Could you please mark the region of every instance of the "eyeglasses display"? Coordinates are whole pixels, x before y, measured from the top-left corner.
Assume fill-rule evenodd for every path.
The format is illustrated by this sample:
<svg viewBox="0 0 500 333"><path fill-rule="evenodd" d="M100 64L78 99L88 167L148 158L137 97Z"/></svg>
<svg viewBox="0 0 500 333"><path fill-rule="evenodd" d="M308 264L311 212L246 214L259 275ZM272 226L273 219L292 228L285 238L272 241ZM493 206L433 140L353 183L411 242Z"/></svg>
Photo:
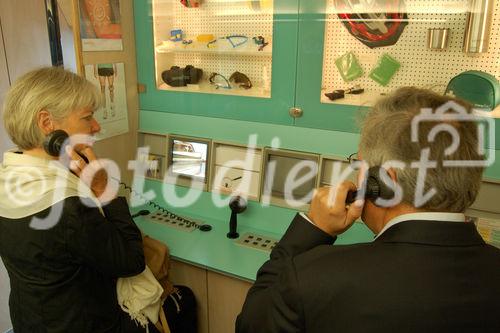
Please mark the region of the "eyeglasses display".
<svg viewBox="0 0 500 333"><path fill-rule="evenodd" d="M156 86L159 90L236 95L265 98L271 98L272 49L274 1L203 0L198 2L196 6L188 6L177 0L152 0L153 8L152 16L154 31ZM201 75L192 81L191 71L183 70L185 68L196 68Z"/></svg>

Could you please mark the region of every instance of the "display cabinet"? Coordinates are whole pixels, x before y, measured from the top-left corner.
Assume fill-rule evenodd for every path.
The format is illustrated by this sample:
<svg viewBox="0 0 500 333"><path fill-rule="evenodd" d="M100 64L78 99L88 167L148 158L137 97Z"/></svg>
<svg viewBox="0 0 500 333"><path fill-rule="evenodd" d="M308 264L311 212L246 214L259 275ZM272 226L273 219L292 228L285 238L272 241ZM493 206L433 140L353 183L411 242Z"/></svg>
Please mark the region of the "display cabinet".
<svg viewBox="0 0 500 333"><path fill-rule="evenodd" d="M457 0L445 2L425 0L411 0L391 2L391 7L376 5L385 2L373 1L319 0L315 1L281 0L267 1L205 0L196 8L187 8L175 0L135 0L139 83L145 84L146 92L140 95L141 109L193 115L298 126L355 133L359 131L358 121L366 110L381 96L399 87L414 86L432 89L443 94L450 80L464 71L473 70L489 73L494 77L500 77L500 67L497 60L500 55L500 45L498 29L500 22L500 2ZM475 3L490 3L488 19L491 24L482 40L487 41L488 48L480 50L464 46L465 41L471 40L467 23ZM162 75L173 66L180 66L164 77L169 81L189 65L193 65L186 72L200 77L199 83L176 87L166 84ZM246 90L243 83L236 84L229 82L233 89L222 88L234 72L244 73L252 83L252 88ZM268 44L262 51L252 38L262 36ZM373 41L363 40L362 34L368 35ZM342 98L333 92L343 90ZM261 7L252 7L257 3L267 3ZM500 145L500 136L496 137L496 146ZM203 69L203 74L197 72L196 68ZM499 109L489 115L499 114Z"/></svg>
<svg viewBox="0 0 500 333"><path fill-rule="evenodd" d="M383 5L381 1L366 1L320 0L320 1L300 1L300 18L296 105L303 110L303 115L295 121L298 126L353 132L357 131L357 122L364 111L374 104L378 98L402 86L413 86L431 89L444 95L450 79L465 71L474 70L488 73L496 78L500 77L500 67L497 60L500 55L498 24L500 24L500 2L456 0L443 2L424 0L411 0L390 2L391 6ZM471 12L487 12L481 18L485 31L481 37L468 35L468 20ZM466 49L465 42L474 38L489 46L483 50ZM474 9L476 3L483 4L482 9Z"/></svg>
<svg viewBox="0 0 500 333"><path fill-rule="evenodd" d="M294 104L294 98L298 21L297 16L298 0L236 1L203 0L198 7L189 7L176 0L134 0L137 44L138 77L145 90L140 96L140 109L236 119L293 125L293 120L288 113Z"/></svg>
<svg viewBox="0 0 500 333"><path fill-rule="evenodd" d="M265 6L254 6L250 3L242 1L203 1L196 7L187 7L179 1L152 0L153 10L152 14L155 52L155 76L157 89L162 90L269 98L271 97L273 38L273 10L272 1L266 2Z"/></svg>

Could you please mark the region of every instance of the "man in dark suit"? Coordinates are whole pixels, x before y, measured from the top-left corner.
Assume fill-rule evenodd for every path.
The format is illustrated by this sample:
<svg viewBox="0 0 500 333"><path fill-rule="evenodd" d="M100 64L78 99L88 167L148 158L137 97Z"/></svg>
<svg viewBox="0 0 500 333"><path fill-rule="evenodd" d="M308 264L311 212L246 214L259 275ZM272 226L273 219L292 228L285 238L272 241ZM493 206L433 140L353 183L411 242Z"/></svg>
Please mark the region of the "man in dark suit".
<svg viewBox="0 0 500 333"><path fill-rule="evenodd" d="M284 236L259 271L236 323L237 333L312 332L500 332L500 250L485 243L472 223L465 222L464 212L474 201L479 190L483 166L446 166L446 160L483 160L479 153L476 123L450 120L441 114L435 121L419 124L417 140L413 141L411 136L412 122L423 108L439 109L443 105L470 110L466 103L415 88L402 88L376 104L364 121L359 148L362 164L359 183L367 186L366 197L346 206L347 192L357 190L352 182L343 182L332 191L328 188L318 189L307 215L297 214ZM372 243L338 246L332 246L337 236L346 230L360 217L376 236ZM436 124L459 134L460 142L455 150L448 149L456 138L448 133L432 134ZM450 109L446 114L455 114Z"/></svg>

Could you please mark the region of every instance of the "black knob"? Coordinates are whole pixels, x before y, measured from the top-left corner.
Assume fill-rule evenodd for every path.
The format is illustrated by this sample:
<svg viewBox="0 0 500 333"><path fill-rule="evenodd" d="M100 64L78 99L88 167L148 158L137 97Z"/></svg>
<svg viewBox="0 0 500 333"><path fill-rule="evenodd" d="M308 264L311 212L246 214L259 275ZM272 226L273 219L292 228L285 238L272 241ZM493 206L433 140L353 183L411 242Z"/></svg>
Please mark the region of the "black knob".
<svg viewBox="0 0 500 333"><path fill-rule="evenodd" d="M237 232L237 214L241 213L246 210L247 206L247 202L246 201L243 197L239 196L234 196L236 197L231 198L229 204L229 206L231 210L231 214L229 226L230 226L229 233L227 233L227 237L233 239L237 238L240 236Z"/></svg>

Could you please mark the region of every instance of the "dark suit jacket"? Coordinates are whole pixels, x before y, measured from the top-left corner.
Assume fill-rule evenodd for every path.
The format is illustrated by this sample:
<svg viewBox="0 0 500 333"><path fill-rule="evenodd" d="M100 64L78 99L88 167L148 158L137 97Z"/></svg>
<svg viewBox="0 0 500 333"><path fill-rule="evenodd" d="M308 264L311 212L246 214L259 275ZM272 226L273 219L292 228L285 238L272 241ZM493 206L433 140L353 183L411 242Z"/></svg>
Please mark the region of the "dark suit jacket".
<svg viewBox="0 0 500 333"><path fill-rule="evenodd" d="M259 271L254 286L250 289L242 311L237 320L236 331L240 333L309 332L384 332L500 332L500 250L484 243L472 223L433 221L406 221L391 227L372 243L343 246L330 246L336 240L297 215L282 239L272 252L269 259Z"/></svg>

